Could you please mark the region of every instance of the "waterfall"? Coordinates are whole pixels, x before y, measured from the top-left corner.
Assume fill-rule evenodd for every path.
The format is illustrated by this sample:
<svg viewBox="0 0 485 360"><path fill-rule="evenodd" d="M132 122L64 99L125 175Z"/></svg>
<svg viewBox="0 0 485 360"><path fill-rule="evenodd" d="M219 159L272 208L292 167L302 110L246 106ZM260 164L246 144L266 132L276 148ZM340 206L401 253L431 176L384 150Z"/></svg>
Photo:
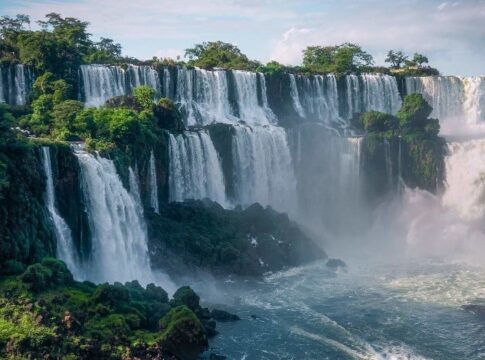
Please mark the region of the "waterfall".
<svg viewBox="0 0 485 360"><path fill-rule="evenodd" d="M156 213L159 213L158 186L157 183L157 177L155 159L153 149L150 154L149 169L149 173L150 195L150 204Z"/></svg>
<svg viewBox="0 0 485 360"><path fill-rule="evenodd" d="M82 276L79 260L73 240L71 230L64 220L59 214L55 204L55 195L53 178L50 151L49 147L43 145L42 150L43 158L43 165L46 177L46 188L45 197L47 206L54 228L57 242L56 243L57 257L65 262L67 266L77 280Z"/></svg>
<svg viewBox="0 0 485 360"><path fill-rule="evenodd" d="M473 140L460 143L456 142L448 144L448 155L445 160L446 172L446 185L442 200L444 205L453 209L463 218L470 220L477 220L482 219L485 215L485 163L483 160L485 156L485 139Z"/></svg>
<svg viewBox="0 0 485 360"><path fill-rule="evenodd" d="M160 84L157 71L149 66L142 66L128 65L126 70L119 66L97 65L82 65L80 66L84 92L84 97L86 105L92 107L101 106L109 99L113 97L130 94L133 89L138 86L145 85L152 87L160 94Z"/></svg>
<svg viewBox="0 0 485 360"><path fill-rule="evenodd" d="M463 111L462 105L464 100L464 91L462 82L460 78L451 76L444 77L442 76L434 76L430 77L406 77L406 94L417 93L423 94L423 96L433 108L433 113L430 115L435 118L442 119L461 115Z"/></svg>
<svg viewBox="0 0 485 360"><path fill-rule="evenodd" d="M129 170L129 179L130 193L133 197L138 207L138 211L142 213L143 212L142 199L141 201L139 182L136 173L137 172L133 170L131 166L130 166L128 170Z"/></svg>
<svg viewBox="0 0 485 360"><path fill-rule="evenodd" d="M164 68L163 71L163 80L162 95L167 98L170 98L171 96L170 86L171 82L171 78L170 71L168 68Z"/></svg>
<svg viewBox="0 0 485 360"><path fill-rule="evenodd" d="M341 164L342 162L340 178L341 176L341 189L342 196L350 195L351 198L357 201L360 195L360 183L361 161L361 157L362 137L348 137L344 144L344 150L341 156Z"/></svg>
<svg viewBox="0 0 485 360"><path fill-rule="evenodd" d="M284 128L272 126L258 127L236 126L233 139L232 152L234 171L235 202L244 205L249 205L255 202L259 202L263 205L270 205L276 209L283 211L290 211L294 208L296 183L291 156Z"/></svg>
<svg viewBox="0 0 485 360"><path fill-rule="evenodd" d="M400 108L402 103L395 77L381 74L366 74L362 75L348 75L345 77L346 89L346 106L347 110L345 114L345 119L350 119L356 113L371 111L378 111L390 114L396 114Z"/></svg>
<svg viewBox="0 0 485 360"><path fill-rule="evenodd" d="M27 101L27 98L32 88L33 78L30 68L22 64L18 64L0 68L0 102L4 102L13 105L25 105Z"/></svg>
<svg viewBox="0 0 485 360"><path fill-rule="evenodd" d="M131 195L123 186L112 161L77 149L75 153L79 161L83 180L83 190L85 195L92 236L92 249L90 263L86 270L87 278L93 281L99 282L130 281L135 279L146 285L153 279L149 261L147 242L147 232L141 206L136 202L139 197L137 186L133 186L130 191L136 195Z"/></svg>
<svg viewBox="0 0 485 360"><path fill-rule="evenodd" d="M480 129L483 133L485 126L485 77L466 77L442 76L433 76L431 77L410 77L406 78L406 93L420 93L428 102L433 108L432 117L439 119L444 133L452 134L462 132L475 132Z"/></svg>
<svg viewBox="0 0 485 360"><path fill-rule="evenodd" d="M465 114L469 123L473 124L477 124L481 122L485 122L485 77L469 77L463 78L465 98L463 105Z"/></svg>
<svg viewBox="0 0 485 360"><path fill-rule="evenodd" d="M209 71L198 68L194 69L178 68L175 101L180 104L182 110L185 114L187 125L205 125L217 122L222 122L229 123L235 121L232 108L229 101L228 94L227 72L218 70L214 71Z"/></svg>
<svg viewBox="0 0 485 360"><path fill-rule="evenodd" d="M315 121L329 124L340 120L339 111L339 100L336 77L333 75L316 75L311 77L303 76L298 76L295 81L298 80L301 84L300 99L302 99L302 110L306 115L306 117L314 119Z"/></svg>
<svg viewBox="0 0 485 360"><path fill-rule="evenodd" d="M175 135L169 134L169 201L182 201L186 199L198 199L209 198L223 205L227 203L226 199L224 179L220 160L209 135L204 131L193 132L187 131L182 134Z"/></svg>
<svg viewBox="0 0 485 360"><path fill-rule="evenodd" d="M234 70L233 73L235 82L237 102L239 111L239 118L247 123L251 125L262 125L274 123L276 122L276 117L267 105L267 95L265 91L258 92L258 78L261 84L260 89L266 89L264 76L256 73L238 70ZM262 99L261 104L258 99L258 94L260 94Z"/></svg>
<svg viewBox="0 0 485 360"><path fill-rule="evenodd" d="M317 232L335 235L348 234L355 231L362 230L361 223L363 202L361 200L361 156L362 138L349 138L336 136L322 125L312 123L312 125L294 129L289 133L291 141L297 185L298 206L297 220Z"/></svg>
<svg viewBox="0 0 485 360"><path fill-rule="evenodd" d="M289 74L290 84L290 94L292 98L293 102L293 106L298 115L303 118L305 117L305 114L299 99L299 94L295 77L293 74Z"/></svg>

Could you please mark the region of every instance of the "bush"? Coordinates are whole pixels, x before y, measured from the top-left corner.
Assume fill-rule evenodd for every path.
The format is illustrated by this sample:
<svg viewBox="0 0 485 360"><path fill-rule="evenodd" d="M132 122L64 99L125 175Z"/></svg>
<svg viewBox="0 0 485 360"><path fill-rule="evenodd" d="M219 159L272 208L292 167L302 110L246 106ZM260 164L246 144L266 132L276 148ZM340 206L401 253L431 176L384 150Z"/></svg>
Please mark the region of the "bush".
<svg viewBox="0 0 485 360"><path fill-rule="evenodd" d="M41 263L37 263L29 266L21 276L20 274L20 280L25 283L28 284L33 291L38 291L56 286L69 284L73 282L73 277L64 262L53 258L45 258Z"/></svg>
<svg viewBox="0 0 485 360"><path fill-rule="evenodd" d="M401 108L397 114L397 118L399 119L399 124L402 129L410 131L419 128L423 129L426 124L427 119L433 110L431 106L429 105L421 94L416 93L408 95L404 98L403 104Z"/></svg>
<svg viewBox="0 0 485 360"><path fill-rule="evenodd" d="M20 275L20 279L25 283L28 284L33 291L39 291L49 287L50 283L50 280L52 276L52 272L47 268L41 264L36 264L30 265L22 275Z"/></svg>
<svg viewBox="0 0 485 360"><path fill-rule="evenodd" d="M397 127L397 120L394 116L376 111L370 111L362 114L361 118L361 122L365 130L369 132L390 132L394 131Z"/></svg>
<svg viewBox="0 0 485 360"><path fill-rule="evenodd" d="M151 87L147 86L137 86L133 91L134 98L135 98L137 102L141 107L142 109L146 110L150 110L152 109L156 93L155 89Z"/></svg>
<svg viewBox="0 0 485 360"><path fill-rule="evenodd" d="M173 298L170 302L171 306L175 307L176 306L185 305L190 309L194 311L200 308L199 304L200 298L189 286L185 286L178 289L173 296Z"/></svg>

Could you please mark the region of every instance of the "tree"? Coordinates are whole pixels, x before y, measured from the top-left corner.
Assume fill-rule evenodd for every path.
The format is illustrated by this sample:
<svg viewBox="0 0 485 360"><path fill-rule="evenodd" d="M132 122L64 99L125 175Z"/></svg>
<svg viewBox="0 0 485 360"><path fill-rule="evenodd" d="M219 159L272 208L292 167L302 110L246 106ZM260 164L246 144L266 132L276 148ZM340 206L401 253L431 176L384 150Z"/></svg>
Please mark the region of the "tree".
<svg viewBox="0 0 485 360"><path fill-rule="evenodd" d="M428 64L429 62L428 58L425 56L421 54L417 53L416 52L413 56L413 63L417 65L418 67L422 67L424 64Z"/></svg>
<svg viewBox="0 0 485 360"><path fill-rule="evenodd" d="M119 43L115 43L112 39L106 38L101 38L99 42L95 43L91 53L85 57L86 62L91 63L106 63L115 62L121 59L121 54L122 48Z"/></svg>
<svg viewBox="0 0 485 360"><path fill-rule="evenodd" d="M386 59L385 60L386 63L390 63L392 68L398 69L402 68L401 67L405 62L408 58L402 51L398 51L390 50L387 55Z"/></svg>
<svg viewBox="0 0 485 360"><path fill-rule="evenodd" d="M286 67L276 61L271 61L264 65L259 66L257 70L259 72L270 75L282 72L286 69Z"/></svg>
<svg viewBox="0 0 485 360"><path fill-rule="evenodd" d="M311 71L322 72L334 72L339 73L358 72L373 64L373 59L371 55L364 51L358 45L350 43L346 43L336 46L311 46L306 48L303 52L303 66Z"/></svg>
<svg viewBox="0 0 485 360"><path fill-rule="evenodd" d="M254 70L259 65L257 62L249 60L247 56L243 54L237 46L220 41L214 42L205 42L201 44L196 44L193 48L185 49L185 57L189 59L188 65L209 69L212 69L218 67L229 69Z"/></svg>
<svg viewBox="0 0 485 360"><path fill-rule="evenodd" d="M151 110L153 106L156 93L155 89L151 87L144 85L146 86L140 86L136 87L133 91L133 94L138 104L145 110Z"/></svg>
<svg viewBox="0 0 485 360"><path fill-rule="evenodd" d="M21 32L25 31L25 26L30 24L30 20L29 16L20 14L14 18L7 16L2 16L0 19L0 58L7 60L12 61L18 58L18 49L16 45L18 37Z"/></svg>
<svg viewBox="0 0 485 360"><path fill-rule="evenodd" d="M71 139L73 134L80 135L84 138L88 136L87 124L76 121L78 118L78 114L83 110L84 106L81 102L74 100L66 100L55 105L52 112L54 128L57 137L63 139ZM80 138L77 135L76 138Z"/></svg>
<svg viewBox="0 0 485 360"><path fill-rule="evenodd" d="M439 132L439 121L435 119L428 119L433 110L421 94L415 93L406 96L404 99L403 104L396 116L399 120L399 126L404 133L410 133L423 132L429 135L437 135Z"/></svg>
<svg viewBox="0 0 485 360"><path fill-rule="evenodd" d="M370 111L362 114L361 118L361 122L365 130L369 132L391 132L397 129L397 120L394 116L376 111Z"/></svg>

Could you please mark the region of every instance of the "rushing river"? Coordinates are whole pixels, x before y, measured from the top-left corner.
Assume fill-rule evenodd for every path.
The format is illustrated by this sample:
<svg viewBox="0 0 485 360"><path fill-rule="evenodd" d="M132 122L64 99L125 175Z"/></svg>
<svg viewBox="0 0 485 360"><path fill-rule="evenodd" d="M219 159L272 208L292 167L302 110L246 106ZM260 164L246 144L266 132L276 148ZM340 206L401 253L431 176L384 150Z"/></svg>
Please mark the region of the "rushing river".
<svg viewBox="0 0 485 360"><path fill-rule="evenodd" d="M350 266L346 272L333 273L322 262L269 275L259 282L226 282L225 286L230 304L226 309L238 314L242 320L237 322L217 324L220 332L211 343L211 351L226 355L230 359L479 359L485 358L485 321L461 307L466 304L479 303L485 299L485 269L459 264L434 263L416 263L385 265L366 265Z"/></svg>

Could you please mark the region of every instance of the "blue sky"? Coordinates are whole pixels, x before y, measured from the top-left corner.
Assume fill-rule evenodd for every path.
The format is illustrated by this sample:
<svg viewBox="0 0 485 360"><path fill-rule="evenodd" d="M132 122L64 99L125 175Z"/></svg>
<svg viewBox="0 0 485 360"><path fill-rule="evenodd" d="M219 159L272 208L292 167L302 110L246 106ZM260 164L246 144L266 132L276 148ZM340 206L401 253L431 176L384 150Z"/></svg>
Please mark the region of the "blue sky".
<svg viewBox="0 0 485 360"><path fill-rule="evenodd" d="M74 16L91 23L89 31L96 37L109 37L122 44L125 55L146 59L155 56L175 56L183 53L184 49L202 41L221 40L235 44L251 58L266 62L273 59L288 64L297 64L301 62L301 52L307 45L330 45L346 42L356 42L373 55L377 64L382 64L387 50L396 49L411 53L417 51L428 55L432 64L445 74L466 75L485 75L485 0L443 1L439 0L206 0L13 0L0 0L0 14L11 15L21 13L30 14L33 20L41 19L48 12L58 12L65 16Z"/></svg>

